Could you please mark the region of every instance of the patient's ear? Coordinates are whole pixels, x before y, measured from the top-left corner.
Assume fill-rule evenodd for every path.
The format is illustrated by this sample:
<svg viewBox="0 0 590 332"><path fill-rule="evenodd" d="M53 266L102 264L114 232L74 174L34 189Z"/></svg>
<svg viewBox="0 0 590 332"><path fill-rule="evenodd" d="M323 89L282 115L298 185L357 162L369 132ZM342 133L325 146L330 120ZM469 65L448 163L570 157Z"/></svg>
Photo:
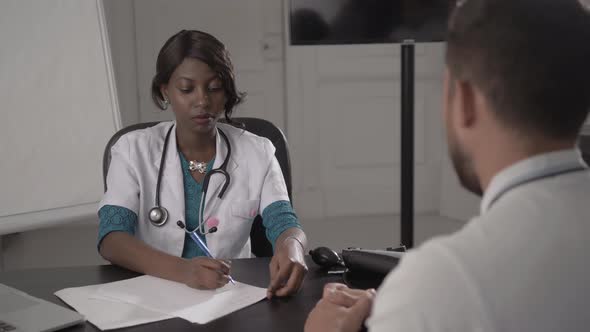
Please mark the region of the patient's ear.
<svg viewBox="0 0 590 332"><path fill-rule="evenodd" d="M478 92L474 86L468 81L456 80L453 87L454 88L456 107L455 111L456 121L456 125L463 129L468 129L474 127L478 119L477 106L477 100L478 102L477 94Z"/></svg>

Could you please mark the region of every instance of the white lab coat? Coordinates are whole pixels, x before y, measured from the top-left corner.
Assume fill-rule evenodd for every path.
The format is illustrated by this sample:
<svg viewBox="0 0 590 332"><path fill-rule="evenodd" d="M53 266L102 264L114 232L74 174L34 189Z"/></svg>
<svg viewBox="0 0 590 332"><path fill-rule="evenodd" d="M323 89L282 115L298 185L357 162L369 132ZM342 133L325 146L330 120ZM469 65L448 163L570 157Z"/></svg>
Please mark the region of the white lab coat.
<svg viewBox="0 0 590 332"><path fill-rule="evenodd" d="M168 223L159 228L151 224L148 218L149 211L155 206L155 197L158 172L166 134L173 122L164 122L150 128L131 132L121 137L111 150L112 157L107 178L108 189L98 207L109 205L122 206L136 213L138 220L135 236L155 248L172 255L181 256L184 244L185 232L176 225L178 220L185 222L185 201L183 179L176 138L176 125L169 139L160 191L160 205L169 211ZM289 200L287 190L279 164L274 155L275 149L272 143L267 139L226 124L218 124L218 128L226 134L231 146L231 154L227 168L230 178L230 184L221 200L217 196L224 182L223 174L212 175L206 197L206 205L204 211L204 220L214 217L219 220L218 232L206 235L207 245L215 258L246 258L251 256L249 235L253 219L272 203L281 200ZM213 169L219 168L223 162L227 153L225 141L217 134L216 153Z"/></svg>

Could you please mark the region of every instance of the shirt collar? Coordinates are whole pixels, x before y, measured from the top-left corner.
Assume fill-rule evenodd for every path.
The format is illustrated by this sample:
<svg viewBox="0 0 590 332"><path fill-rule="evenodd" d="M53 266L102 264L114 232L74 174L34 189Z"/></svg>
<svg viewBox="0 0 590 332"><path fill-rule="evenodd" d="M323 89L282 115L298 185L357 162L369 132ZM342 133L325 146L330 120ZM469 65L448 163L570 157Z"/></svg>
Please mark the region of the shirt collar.
<svg viewBox="0 0 590 332"><path fill-rule="evenodd" d="M587 168L578 149L568 149L537 155L518 162L508 167L501 171L493 177L483 197L480 207L480 213L483 214L488 211L493 203L503 194L518 185L542 177L578 169Z"/></svg>

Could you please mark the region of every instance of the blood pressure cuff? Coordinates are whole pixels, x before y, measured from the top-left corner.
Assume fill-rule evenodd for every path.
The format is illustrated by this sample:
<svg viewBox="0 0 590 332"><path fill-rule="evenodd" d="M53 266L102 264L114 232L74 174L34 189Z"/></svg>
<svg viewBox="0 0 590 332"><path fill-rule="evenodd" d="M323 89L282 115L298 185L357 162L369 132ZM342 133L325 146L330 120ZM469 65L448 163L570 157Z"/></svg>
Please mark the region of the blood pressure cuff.
<svg viewBox="0 0 590 332"><path fill-rule="evenodd" d="M378 288L387 274L396 267L403 253L397 252L390 252L378 250L348 249L342 250L342 257L348 271L344 276L344 281L350 287L366 289L369 288Z"/></svg>

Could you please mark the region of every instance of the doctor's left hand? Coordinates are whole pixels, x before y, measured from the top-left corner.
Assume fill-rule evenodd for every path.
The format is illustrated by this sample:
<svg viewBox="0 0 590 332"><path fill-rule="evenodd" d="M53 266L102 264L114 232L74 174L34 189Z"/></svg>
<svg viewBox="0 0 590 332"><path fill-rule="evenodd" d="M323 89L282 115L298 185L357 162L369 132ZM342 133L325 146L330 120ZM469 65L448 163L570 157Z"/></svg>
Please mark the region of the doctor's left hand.
<svg viewBox="0 0 590 332"><path fill-rule="evenodd" d="M271 281L267 291L267 298L269 299L275 296L281 297L295 294L301 287L308 270L304 260L304 249L300 242L291 238L286 238L278 247L270 263L270 273Z"/></svg>

